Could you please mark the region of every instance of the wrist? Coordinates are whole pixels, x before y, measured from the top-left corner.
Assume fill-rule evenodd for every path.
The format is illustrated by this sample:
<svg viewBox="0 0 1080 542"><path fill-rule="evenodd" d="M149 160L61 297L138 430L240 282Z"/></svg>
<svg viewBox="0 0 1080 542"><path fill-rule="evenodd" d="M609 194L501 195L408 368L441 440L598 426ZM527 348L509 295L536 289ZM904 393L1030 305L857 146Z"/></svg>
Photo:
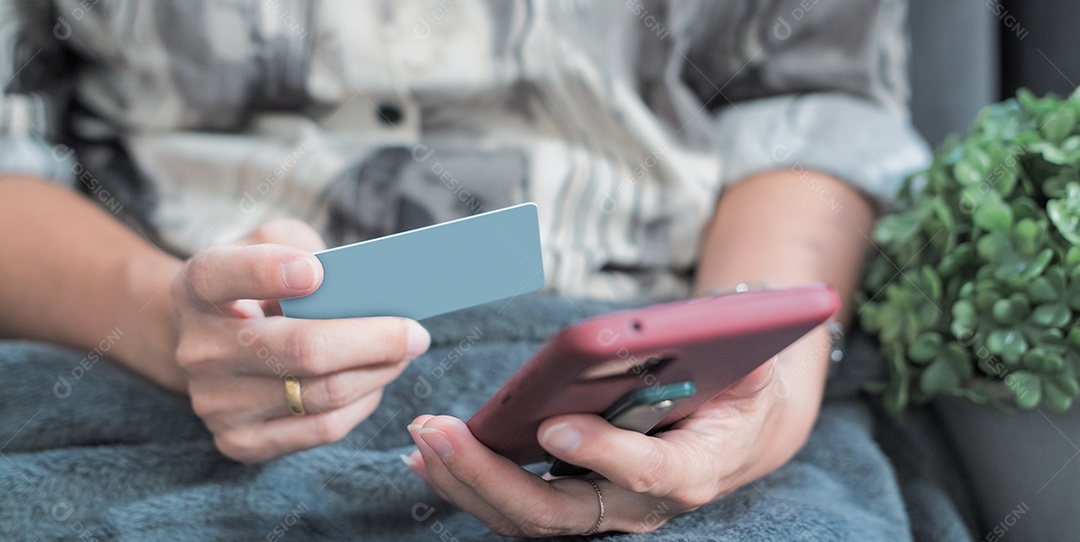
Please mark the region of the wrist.
<svg viewBox="0 0 1080 542"><path fill-rule="evenodd" d="M175 356L178 338L175 312L169 287L184 263L176 258L169 256L149 246L144 250L126 259L122 267L123 298L119 320L124 330L131 330L130 340L123 341L123 348L118 343L117 356L122 363L170 391L186 392L186 378L176 363Z"/></svg>
<svg viewBox="0 0 1080 542"><path fill-rule="evenodd" d="M779 354L775 370L775 379L771 386L762 392L773 395L773 414L767 430L772 433L771 438L762 439L769 444L763 454L776 453L770 462L774 469L787 462L804 444L815 422L820 409L829 367L832 363L829 358L831 345L829 330L826 325L821 325L811 331Z"/></svg>

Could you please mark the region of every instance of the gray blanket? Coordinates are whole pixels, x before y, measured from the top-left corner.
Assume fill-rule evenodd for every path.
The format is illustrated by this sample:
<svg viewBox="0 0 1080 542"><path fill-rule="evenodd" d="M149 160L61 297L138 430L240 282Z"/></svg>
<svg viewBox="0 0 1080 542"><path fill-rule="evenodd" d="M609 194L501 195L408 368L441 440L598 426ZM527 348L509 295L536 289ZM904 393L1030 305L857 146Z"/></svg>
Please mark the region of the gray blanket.
<svg viewBox="0 0 1080 542"><path fill-rule="evenodd" d="M398 456L414 448L404 426L419 413L443 413L467 419L551 333L570 321L618 308L609 304L539 294L427 320L433 347L387 388L381 407L343 441L265 464L243 466L218 454L206 429L192 413L186 398L165 393L107 360L94 362L87 354L34 343L0 342L0 535L2 540L424 540L439 541L495 539L480 523L441 500L403 465ZM884 416L857 395L858 384L878 362L872 344L860 339L850 346L844 371L830 383L829 398L808 444L788 466L722 500L677 518L649 535L604 535L618 541L657 540L971 540L957 498L946 489L960 484L925 415L916 411L901 423Z"/></svg>

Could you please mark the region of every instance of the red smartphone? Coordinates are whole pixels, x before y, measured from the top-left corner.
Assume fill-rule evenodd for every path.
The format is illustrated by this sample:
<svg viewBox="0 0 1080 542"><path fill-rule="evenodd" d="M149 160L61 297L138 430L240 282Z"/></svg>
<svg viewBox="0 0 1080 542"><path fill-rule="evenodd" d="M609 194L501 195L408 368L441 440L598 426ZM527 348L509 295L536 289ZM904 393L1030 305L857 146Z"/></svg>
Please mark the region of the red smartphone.
<svg viewBox="0 0 1080 542"><path fill-rule="evenodd" d="M613 407L629 401L638 407L645 406L641 401L654 401L652 408L638 408L629 412L652 413L656 419L619 424L645 433L673 424L716 396L834 314L840 304L838 293L825 284L709 296L622 311L583 320L556 332L538 351L467 423L475 437L492 450L523 465L545 461L545 453L536 439L539 423L552 416L574 413L596 413L612 417ZM681 390L678 398L660 397L673 389Z"/></svg>

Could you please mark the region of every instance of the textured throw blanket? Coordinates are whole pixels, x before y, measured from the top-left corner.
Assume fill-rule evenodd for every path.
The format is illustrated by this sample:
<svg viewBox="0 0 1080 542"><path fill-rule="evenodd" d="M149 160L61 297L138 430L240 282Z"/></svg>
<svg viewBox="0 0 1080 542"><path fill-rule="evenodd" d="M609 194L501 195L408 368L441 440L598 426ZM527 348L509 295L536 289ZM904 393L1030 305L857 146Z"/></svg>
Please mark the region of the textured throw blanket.
<svg viewBox="0 0 1080 542"><path fill-rule="evenodd" d="M265 464L243 466L218 454L206 429L190 409L187 399L165 393L97 355L23 342L0 342L0 540L254 540L277 541L342 540L444 541L496 539L480 523L438 498L397 456L414 448L404 426L421 413L442 413L467 419L551 333L570 321L620 308L609 304L539 294L427 320L433 347L387 388L380 408L343 441ZM901 423L883 416L858 396L859 381L880 364L869 341L855 338L839 376L830 383L829 398L808 444L789 465L722 500L677 518L651 535L602 535L611 540L860 540L865 541L970 540L968 529L946 486L960 485L927 417L917 412ZM111 340L131 340L120 332Z"/></svg>

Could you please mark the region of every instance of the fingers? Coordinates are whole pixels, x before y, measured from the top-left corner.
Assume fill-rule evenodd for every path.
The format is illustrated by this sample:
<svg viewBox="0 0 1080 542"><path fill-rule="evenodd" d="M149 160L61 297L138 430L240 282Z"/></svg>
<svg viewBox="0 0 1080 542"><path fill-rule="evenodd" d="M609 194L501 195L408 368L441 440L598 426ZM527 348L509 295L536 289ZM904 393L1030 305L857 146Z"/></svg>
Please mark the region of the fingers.
<svg viewBox="0 0 1080 542"><path fill-rule="evenodd" d="M426 470L426 465L418 448L407 455L401 455L403 461L412 472L431 484L432 481ZM415 419L407 427L411 436L414 429L419 429L426 421L435 416L429 415L421 415ZM441 494L441 490L436 486L432 486L443 500L447 500L445 496Z"/></svg>
<svg viewBox="0 0 1080 542"><path fill-rule="evenodd" d="M770 385L775 379L775 369L778 361L778 357L774 356L736 383L724 391L722 396L732 398L747 398L755 396Z"/></svg>
<svg viewBox="0 0 1080 542"><path fill-rule="evenodd" d="M504 515L478 495L469 484L460 481L448 470L439 455L446 437L435 429L413 423L409 425L408 429L416 444L420 455L420 461L424 466L426 479L443 499L453 503L478 519L495 531L512 530L514 527Z"/></svg>
<svg viewBox="0 0 1080 542"><path fill-rule="evenodd" d="M592 484L579 478L567 478L545 481L493 452L475 440L462 422L447 416L417 418L409 427L419 451L406 463L433 486L440 496L478 518L496 533L508 536L542 537L581 534L590 530L599 518L599 498ZM661 500L627 491L605 480L595 481L603 497L606 512L598 531L646 532L656 529L676 513L671 505Z"/></svg>
<svg viewBox="0 0 1080 542"><path fill-rule="evenodd" d="M708 465L718 460L700 448L617 428L596 415L569 415L547 419L538 429L538 439L545 450L562 460L590 469L618 486L634 493L672 499L685 509L693 509L715 498L714 487L707 479Z"/></svg>
<svg viewBox="0 0 1080 542"><path fill-rule="evenodd" d="M189 391L194 409L212 431L219 449L228 456L243 462L262 461L338 440L375 410L383 387L402 372L407 360L426 350L430 339L426 331L414 321L398 318L377 318L331 321L314 321L273 318L235 322L218 317L218 328L183 335L177 357L189 376ZM288 410L282 378L287 375L301 377L301 391L307 416L293 417ZM240 330L231 334L220 329L227 325Z"/></svg>
<svg viewBox="0 0 1080 542"><path fill-rule="evenodd" d="M204 250L189 259L182 272L187 297L195 307L207 308L227 304L240 299L266 300L297 297L312 294L321 283L323 276L322 264L310 252L281 245L266 244L247 246L219 246Z"/></svg>
<svg viewBox="0 0 1080 542"><path fill-rule="evenodd" d="M257 424L245 425L215 433L215 443L226 456L238 461L248 463L261 462L341 440L358 424L369 416L377 407L381 399L381 389L353 402L343 408L323 413L284 417Z"/></svg>
<svg viewBox="0 0 1080 542"><path fill-rule="evenodd" d="M343 371L326 375L301 379L301 390L304 407L309 414L319 414L345 407L376 391L380 390L401 374L407 364L403 362L389 365L382 365L372 369ZM283 398L282 381L277 379L266 383L266 392L264 396L269 404L267 410L273 415L284 417L292 414Z"/></svg>
<svg viewBox="0 0 1080 542"><path fill-rule="evenodd" d="M171 291L179 314L176 362L187 373L193 408L215 435L215 443L228 457L247 462L262 461L338 440L376 409L384 386L403 371L405 361L424 353L431 339L426 330L414 321L398 318L375 318L328 321L294 320L281 317L277 299L305 296L315 291L324 279L321 263L311 252L326 248L316 230L297 220L278 220L265 225L237 243L204 250L189 259ZM292 416L286 405L283 376L300 376L306 416Z"/></svg>
<svg viewBox="0 0 1080 542"><path fill-rule="evenodd" d="M246 322L236 333L238 347L220 357L222 363L241 363L237 370L240 374L280 376L285 373L302 377L317 377L361 367L383 364L394 364L415 358L427 350L430 344L430 336L425 328L413 320L395 317L373 317L335 320L297 320L285 318L270 318Z"/></svg>
<svg viewBox="0 0 1080 542"><path fill-rule="evenodd" d="M422 425L412 424L410 429L422 457L425 471L432 482L446 498L479 519L497 533L535 537L583 533L595 523L597 510L584 508L580 503L597 500L590 484L568 479L549 483L526 471L509 460L493 452L475 440L463 422L447 415L428 418Z"/></svg>
<svg viewBox="0 0 1080 542"><path fill-rule="evenodd" d="M243 377L231 379L215 378L202 378L194 379L189 390L192 397L193 408L213 433L247 424L256 423L271 419L292 416L285 397L283 377L262 377ZM322 376L302 378L300 382L303 405L308 414L319 414L343 408L382 388L399 375L405 367L405 362L378 366L370 369L342 371Z"/></svg>
<svg viewBox="0 0 1080 542"><path fill-rule="evenodd" d="M297 287L304 284L305 277L297 276L288 283L290 289L297 289L299 292L285 292L281 295L265 294L259 297L252 296L248 299L241 299L240 303L253 303L258 311L237 309L235 305L231 307L223 307L229 300L220 298L237 297L246 297L238 294L230 295L213 291L204 284L205 280L192 280L183 286L184 297L189 298L193 304L202 308L217 307L222 314L243 317L247 317L255 314L282 315L277 299L310 294L317 285L309 289ZM300 249L300 254L324 250L326 246L318 232L304 222L294 219L280 219L268 223L241 239L227 246L236 248L247 247L251 245L273 244ZM240 267L234 266L229 269L234 272L242 271ZM303 274L303 266L297 265L300 274ZM205 265L204 261L194 265Z"/></svg>

